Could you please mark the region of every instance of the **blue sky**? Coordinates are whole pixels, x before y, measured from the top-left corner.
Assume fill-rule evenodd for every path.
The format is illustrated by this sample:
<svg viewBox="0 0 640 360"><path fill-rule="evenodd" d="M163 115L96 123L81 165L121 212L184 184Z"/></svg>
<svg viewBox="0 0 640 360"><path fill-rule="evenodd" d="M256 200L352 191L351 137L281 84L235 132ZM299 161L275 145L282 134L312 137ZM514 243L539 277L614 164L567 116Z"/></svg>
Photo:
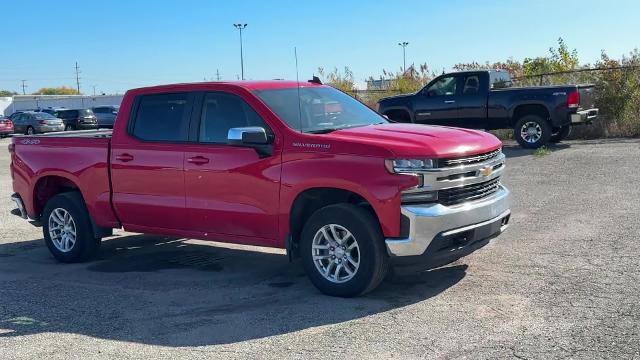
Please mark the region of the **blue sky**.
<svg viewBox="0 0 640 360"><path fill-rule="evenodd" d="M640 46L640 1L561 0L519 1L496 0L492 1L451 0L359 1L172 1L119 1L38 1L5 1L1 6L2 14L3 44L0 51L0 88L21 92L21 79L27 79L27 93L45 86L75 86L74 63L78 61L81 71L81 91L91 94L95 85L98 92L122 92L129 88L163 83L200 81L215 78L217 69L225 80L235 79L240 73L238 31L231 25L236 22L249 23L244 33L245 77L249 79L295 78L294 45L298 50L301 79L308 79L321 66L326 69L350 67L359 83L370 76L379 77L382 69L399 70L402 65L402 50L396 43L408 40L407 63L428 63L437 73L459 62L503 60L510 56L519 60L545 54L561 35L571 48L576 48L583 63L598 60L602 48L616 58Z"/></svg>

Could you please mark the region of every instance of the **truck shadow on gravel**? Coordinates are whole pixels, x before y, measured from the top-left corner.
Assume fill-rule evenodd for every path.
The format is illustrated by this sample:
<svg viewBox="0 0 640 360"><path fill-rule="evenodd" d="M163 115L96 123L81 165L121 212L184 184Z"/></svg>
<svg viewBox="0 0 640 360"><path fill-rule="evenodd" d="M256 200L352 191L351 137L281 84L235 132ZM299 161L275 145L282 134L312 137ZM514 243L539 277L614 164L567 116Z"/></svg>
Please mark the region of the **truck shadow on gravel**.
<svg viewBox="0 0 640 360"><path fill-rule="evenodd" d="M466 273L467 265L454 265L429 271L414 271L391 274L376 291L363 297L350 299L333 298L320 294L305 276L299 261L290 264L284 255L209 246L205 244L167 237L132 235L104 241L100 259L84 264L60 264L53 260L41 240L12 244L0 245L1 262L0 269L16 269L10 276L1 277L2 299L0 306L0 338L52 332L78 334L105 339L168 346L195 346L225 344L280 335L314 327L341 324L424 301L436 296L461 281Z"/></svg>
<svg viewBox="0 0 640 360"><path fill-rule="evenodd" d="M504 144L503 149L503 153L506 155L507 159L527 156L531 156L536 154L536 149L529 149L523 148L516 144ZM551 144L546 146L546 149L551 153L558 151L569 149L572 146L569 144L559 143L561 144Z"/></svg>

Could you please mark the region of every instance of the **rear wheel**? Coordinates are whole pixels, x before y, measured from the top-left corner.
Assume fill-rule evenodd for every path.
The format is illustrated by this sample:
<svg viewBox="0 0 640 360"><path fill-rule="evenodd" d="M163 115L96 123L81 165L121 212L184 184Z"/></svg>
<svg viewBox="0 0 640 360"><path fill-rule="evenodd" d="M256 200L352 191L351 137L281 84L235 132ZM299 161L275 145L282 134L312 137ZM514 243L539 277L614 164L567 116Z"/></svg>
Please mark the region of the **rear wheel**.
<svg viewBox="0 0 640 360"><path fill-rule="evenodd" d="M562 127L557 131L558 132L552 134L549 141L553 143L557 143L560 142L565 139L571 134L572 126L570 125L566 125Z"/></svg>
<svg viewBox="0 0 640 360"><path fill-rule="evenodd" d="M34 135L36 133L34 128L32 126L28 126L25 132L25 134L30 135Z"/></svg>
<svg viewBox="0 0 640 360"><path fill-rule="evenodd" d="M321 292L330 296L351 297L364 294L376 288L384 278L389 268L389 260L385 249L384 240L379 224L371 214L362 208L349 204L336 204L319 209L309 218L302 231L300 249L305 270L311 281Z"/></svg>
<svg viewBox="0 0 640 360"><path fill-rule="evenodd" d="M101 239L96 239L93 234L92 227L88 212L81 196L78 192L69 192L56 195L48 201L43 213L43 233L46 245L54 257L59 261L67 263L72 263L85 261L93 257L100 247Z"/></svg>
<svg viewBox="0 0 640 360"><path fill-rule="evenodd" d="M66 125L64 130L66 131L70 131L75 130L75 126L71 125Z"/></svg>
<svg viewBox="0 0 640 360"><path fill-rule="evenodd" d="M525 115L516 122L514 129L514 136L520 145L525 148L535 149L547 144L552 134L552 129L547 120L540 116L536 115Z"/></svg>

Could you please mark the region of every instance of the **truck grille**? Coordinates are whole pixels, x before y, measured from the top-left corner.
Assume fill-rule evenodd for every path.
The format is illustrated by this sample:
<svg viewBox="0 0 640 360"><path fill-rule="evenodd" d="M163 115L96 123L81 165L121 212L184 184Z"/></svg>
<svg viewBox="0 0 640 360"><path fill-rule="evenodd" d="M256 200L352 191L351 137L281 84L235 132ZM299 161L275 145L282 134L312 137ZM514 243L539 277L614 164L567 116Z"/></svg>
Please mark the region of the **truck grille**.
<svg viewBox="0 0 640 360"><path fill-rule="evenodd" d="M499 187L499 177L491 180L455 188L440 190L438 193L438 199L440 203L446 206L454 205L483 198L496 192Z"/></svg>
<svg viewBox="0 0 640 360"><path fill-rule="evenodd" d="M490 152L463 158L443 159L438 160L438 168L442 168L459 166L473 164L483 162L492 159L496 157L501 153L501 149L500 149Z"/></svg>

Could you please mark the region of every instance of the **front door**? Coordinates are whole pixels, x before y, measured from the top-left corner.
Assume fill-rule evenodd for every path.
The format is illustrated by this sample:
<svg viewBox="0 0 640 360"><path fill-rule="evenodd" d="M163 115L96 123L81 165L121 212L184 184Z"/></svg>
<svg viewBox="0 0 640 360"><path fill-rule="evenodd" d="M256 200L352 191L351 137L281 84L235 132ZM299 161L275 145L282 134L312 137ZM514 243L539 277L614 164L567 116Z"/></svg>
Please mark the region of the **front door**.
<svg viewBox="0 0 640 360"><path fill-rule="evenodd" d="M129 129L121 128L122 132L129 131L127 135L119 136L112 143L111 161L112 167L113 204L125 228L132 231L165 233L175 230L188 230L186 224L184 176L184 152L183 143L188 140L189 125L194 95L189 93L148 94L138 97L134 104Z"/></svg>
<svg viewBox="0 0 640 360"><path fill-rule="evenodd" d="M274 135L261 116L241 96L225 92L211 92L204 94L196 144L188 145L185 149L185 163L186 207L188 211L188 222L190 229L201 232L205 238L224 241L229 240L259 245L270 245L277 240L281 157L275 150L271 155L259 154L254 148L228 145L226 140L230 128L263 126L272 139Z"/></svg>
<svg viewBox="0 0 640 360"><path fill-rule="evenodd" d="M455 122L458 115L458 110L456 102L457 76L453 75L447 75L434 80L415 97L414 107L414 117L416 123L439 125L450 125Z"/></svg>

